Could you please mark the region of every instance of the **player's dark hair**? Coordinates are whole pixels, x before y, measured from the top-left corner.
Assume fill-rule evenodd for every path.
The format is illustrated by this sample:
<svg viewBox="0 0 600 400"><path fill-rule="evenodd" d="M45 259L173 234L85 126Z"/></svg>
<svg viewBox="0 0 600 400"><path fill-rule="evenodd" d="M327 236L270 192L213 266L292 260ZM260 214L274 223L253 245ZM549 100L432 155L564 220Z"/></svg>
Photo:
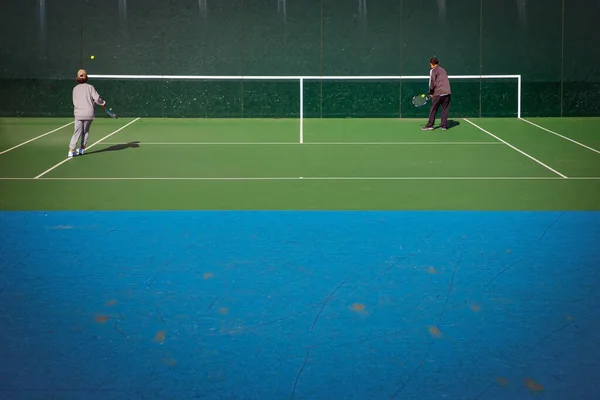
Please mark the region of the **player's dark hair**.
<svg viewBox="0 0 600 400"><path fill-rule="evenodd" d="M87 76L85 77L78 77L77 76L76 81L81 84L83 83L86 83L88 80Z"/></svg>
<svg viewBox="0 0 600 400"><path fill-rule="evenodd" d="M439 61L436 57L432 57L430 60L430 63L433 65L439 65Z"/></svg>

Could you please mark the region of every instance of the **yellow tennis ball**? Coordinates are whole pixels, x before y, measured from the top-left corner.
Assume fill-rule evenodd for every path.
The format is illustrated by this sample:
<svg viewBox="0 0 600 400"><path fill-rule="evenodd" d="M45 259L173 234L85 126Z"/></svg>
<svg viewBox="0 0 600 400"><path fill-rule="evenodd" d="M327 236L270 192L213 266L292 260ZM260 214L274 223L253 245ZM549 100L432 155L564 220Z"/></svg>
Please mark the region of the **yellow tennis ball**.
<svg viewBox="0 0 600 400"><path fill-rule="evenodd" d="M92 61L95 57L93 54L91 57Z"/></svg>
<svg viewBox="0 0 600 400"><path fill-rule="evenodd" d="M425 97L424 93L423 95L422 93L422 97ZM93 59L93 56L92 57Z"/></svg>

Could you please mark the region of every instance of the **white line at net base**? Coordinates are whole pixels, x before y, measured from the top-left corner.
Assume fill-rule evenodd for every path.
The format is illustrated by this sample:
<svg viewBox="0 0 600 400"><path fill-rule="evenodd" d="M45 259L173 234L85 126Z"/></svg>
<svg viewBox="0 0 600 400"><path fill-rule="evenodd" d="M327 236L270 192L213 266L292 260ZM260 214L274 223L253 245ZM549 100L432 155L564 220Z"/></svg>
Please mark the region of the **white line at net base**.
<svg viewBox="0 0 600 400"><path fill-rule="evenodd" d="M53 130L28 140L1 152L0 151L0 155L7 153L24 145L46 136L53 133L58 131L70 125L74 124L74 121L71 121L71 122Z"/></svg>
<svg viewBox="0 0 600 400"><path fill-rule="evenodd" d="M552 168L535 158L505 141L497 136L489 132L466 118L462 119L474 126L485 133L495 138L513 149L518 152L522 154L551 171L565 179L568 179L568 177Z"/></svg>
<svg viewBox="0 0 600 400"><path fill-rule="evenodd" d="M169 146L190 145L209 146L213 145L217 146L238 145L242 146L249 145L259 146L263 145L267 146L290 145L298 145L302 144L306 146L331 145L335 145L339 146L350 145L354 146L361 145L441 145L502 145L502 143L497 141L487 141L465 142L455 141L457 142L437 142L433 141L423 142L416 142L412 141L404 142L306 142L302 143L294 142L152 142L132 141L131 143L138 145L162 145ZM107 145L124 145L129 143L119 142L103 142Z"/></svg>
<svg viewBox="0 0 600 400"><path fill-rule="evenodd" d="M512 181L521 181L536 180L557 181L578 180L600 180L600 177L571 177L567 179L554 176L541 177L537 176L522 176L488 177L484 176L480 177L474 176L453 177L449 176L433 177L316 177L311 177L47 177L43 178L19 177L0 177L0 180L25 180L48 181L310 181L406 181L468 181L493 181L497 180Z"/></svg>
<svg viewBox="0 0 600 400"><path fill-rule="evenodd" d="M546 128L532 122L528 120L523 118L519 118L519 119L532 125L545 131L572 142L578 145L588 149L599 154L600 154L600 150L598 150L583 144L568 137L564 136Z"/></svg>
<svg viewBox="0 0 600 400"><path fill-rule="evenodd" d="M247 76L239 75L224 75L220 76L216 75L139 75L117 74L92 74L87 77L95 79L112 79L135 80L273 80L288 81L309 80L410 80L429 79L429 75L387 76L389 75L377 76L320 76L316 75L308 76L293 75L287 76L269 76L267 75L263 76L251 75ZM449 75L448 79L520 79L521 75L515 74L500 75Z"/></svg>
<svg viewBox="0 0 600 400"><path fill-rule="evenodd" d="M95 142L89 146L87 146L86 151L103 141L105 139L117 133L140 119L139 117L137 118L118 129L114 131L102 138ZM69 158L67 158L58 163L52 167L48 169L34 178L32 179L39 179L43 176L55 169L61 165L73 159L73 157Z"/></svg>

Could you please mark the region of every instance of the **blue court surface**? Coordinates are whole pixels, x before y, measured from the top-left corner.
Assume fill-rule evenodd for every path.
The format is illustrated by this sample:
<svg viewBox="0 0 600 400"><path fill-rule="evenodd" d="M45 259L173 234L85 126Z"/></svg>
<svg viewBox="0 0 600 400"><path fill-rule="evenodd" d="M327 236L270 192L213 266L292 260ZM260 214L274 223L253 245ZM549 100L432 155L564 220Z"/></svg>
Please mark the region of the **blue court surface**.
<svg viewBox="0 0 600 400"><path fill-rule="evenodd" d="M128 399L600 399L600 272L600 212L207 212L106 212L0 212L0 357L0 397L7 399Z"/></svg>

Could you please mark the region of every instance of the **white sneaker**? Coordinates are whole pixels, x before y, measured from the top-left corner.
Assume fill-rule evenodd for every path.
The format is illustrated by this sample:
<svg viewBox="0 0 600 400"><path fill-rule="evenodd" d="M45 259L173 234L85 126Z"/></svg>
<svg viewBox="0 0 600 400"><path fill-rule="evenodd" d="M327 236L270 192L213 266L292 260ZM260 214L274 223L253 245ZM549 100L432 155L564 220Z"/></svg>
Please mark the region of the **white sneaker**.
<svg viewBox="0 0 600 400"><path fill-rule="evenodd" d="M85 149L81 148L80 148L76 150L78 156L79 155L83 155L85 151Z"/></svg>
<svg viewBox="0 0 600 400"><path fill-rule="evenodd" d="M74 152L70 151L68 153L68 158L71 158L75 156Z"/></svg>

